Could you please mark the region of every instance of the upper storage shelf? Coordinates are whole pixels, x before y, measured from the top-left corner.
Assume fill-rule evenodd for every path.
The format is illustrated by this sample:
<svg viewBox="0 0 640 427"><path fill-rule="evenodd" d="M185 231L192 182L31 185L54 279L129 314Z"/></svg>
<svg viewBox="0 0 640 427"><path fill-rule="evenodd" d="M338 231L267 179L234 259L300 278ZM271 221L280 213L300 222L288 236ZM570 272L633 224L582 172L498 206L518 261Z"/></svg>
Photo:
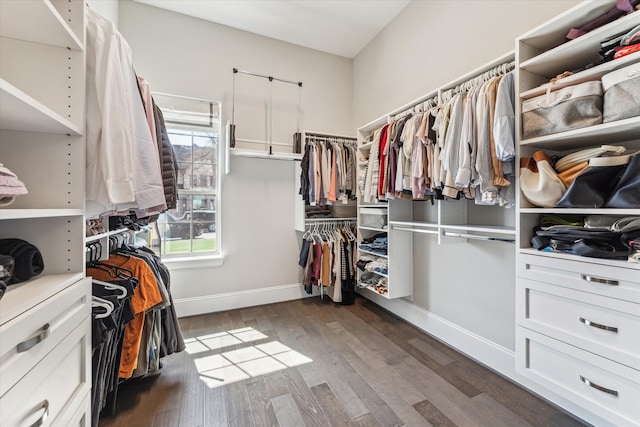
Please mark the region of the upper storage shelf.
<svg viewBox="0 0 640 427"><path fill-rule="evenodd" d="M0 78L0 129L9 130L52 133L57 134L82 135L82 130L76 125L14 86L5 80ZM13 3L0 1L0 4L9 3Z"/></svg>
<svg viewBox="0 0 640 427"><path fill-rule="evenodd" d="M30 0L28 1L0 1L0 36L72 49L73 50L83 50L83 44L54 6L50 0ZM25 19L15 19L20 16Z"/></svg>
<svg viewBox="0 0 640 427"><path fill-rule="evenodd" d="M527 146L545 149L563 150L584 148L605 143L610 145L622 142L635 140L640 143L640 117L632 117L630 118L573 130L565 132L527 139L520 142L521 146Z"/></svg>
<svg viewBox="0 0 640 427"><path fill-rule="evenodd" d="M599 61L600 43L606 39L621 33L629 31L640 23L640 11L637 11L587 33L573 40L566 42L566 36L571 27L578 28L616 7L616 0L592 0L583 2L546 23L524 34L517 39L520 68L547 78L553 77L563 71L581 68L590 63Z"/></svg>

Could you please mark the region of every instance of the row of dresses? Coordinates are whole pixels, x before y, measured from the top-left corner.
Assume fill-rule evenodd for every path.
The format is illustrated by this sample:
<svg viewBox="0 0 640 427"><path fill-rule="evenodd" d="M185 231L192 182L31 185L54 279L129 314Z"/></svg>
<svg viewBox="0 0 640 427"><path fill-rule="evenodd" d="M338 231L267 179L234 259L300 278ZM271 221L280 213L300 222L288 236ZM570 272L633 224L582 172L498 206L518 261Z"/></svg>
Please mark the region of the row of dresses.
<svg viewBox="0 0 640 427"><path fill-rule="evenodd" d="M144 247L138 248L123 246L110 255L109 260L88 264L86 274L94 279L93 293L95 297L109 299L114 302L114 309L107 317L93 316L93 347L92 360L93 364L92 411L93 425L97 425L97 420L104 407L110 415L114 411L118 383L131 378L141 377L160 368L160 358L173 353L183 351L185 346L170 292L170 278L169 271L154 252ZM124 295L117 290L109 289L109 283L124 287L128 292Z"/></svg>
<svg viewBox="0 0 640 427"><path fill-rule="evenodd" d="M167 135L162 114L153 101L148 83L135 74L131 49L114 25L90 8L86 8L87 28L86 58L87 66L87 97L86 101L87 127L86 209L88 217L127 214L132 210L139 218L155 215L175 207L177 196L176 190L177 162Z"/></svg>
<svg viewBox="0 0 640 427"><path fill-rule="evenodd" d="M350 200L356 200L357 156L355 143L336 140L308 140L305 146L305 151L301 163L301 187L299 191L307 205L315 206L320 205L330 205L336 203L346 203Z"/></svg>
<svg viewBox="0 0 640 427"><path fill-rule="evenodd" d="M348 233L342 233L337 228L337 233L332 235L326 234L314 234L309 233L303 236L299 261L299 266L303 268L303 285L307 293L311 295L314 286L321 287L321 292L325 292L333 301L348 305L353 304L355 297L356 270L355 263L355 252L356 248L355 231Z"/></svg>
<svg viewBox="0 0 640 427"><path fill-rule="evenodd" d="M514 73L489 78L464 92L455 93L441 105L427 111L403 116L373 132L366 167L360 170L358 185L364 201L368 203L397 198L419 199L466 198L475 199L476 203L513 207L515 200L514 182L515 136L515 112Z"/></svg>

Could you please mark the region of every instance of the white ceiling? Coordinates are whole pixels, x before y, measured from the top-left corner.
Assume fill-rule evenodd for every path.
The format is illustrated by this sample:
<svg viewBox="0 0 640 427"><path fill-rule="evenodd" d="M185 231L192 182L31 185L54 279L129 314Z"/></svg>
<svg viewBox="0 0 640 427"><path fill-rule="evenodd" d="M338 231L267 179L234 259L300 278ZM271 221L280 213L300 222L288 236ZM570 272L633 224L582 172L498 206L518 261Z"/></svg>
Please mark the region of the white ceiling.
<svg viewBox="0 0 640 427"><path fill-rule="evenodd" d="M232 27L302 46L350 58L355 57L411 0L215 0L134 0L139 2Z"/></svg>

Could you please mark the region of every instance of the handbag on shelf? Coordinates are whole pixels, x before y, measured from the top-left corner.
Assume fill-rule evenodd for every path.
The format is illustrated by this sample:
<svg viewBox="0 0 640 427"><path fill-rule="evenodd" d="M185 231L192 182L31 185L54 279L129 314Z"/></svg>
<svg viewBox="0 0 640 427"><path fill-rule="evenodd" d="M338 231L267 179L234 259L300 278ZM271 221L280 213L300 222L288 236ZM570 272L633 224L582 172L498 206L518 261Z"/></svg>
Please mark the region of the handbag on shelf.
<svg viewBox="0 0 640 427"><path fill-rule="evenodd" d="M591 158L599 157L605 154L614 155L620 155L626 151L626 147L618 146L603 145L599 147L584 149L569 154L557 160L554 165L554 169L558 172L558 175L567 188L569 188L577 176L587 169Z"/></svg>
<svg viewBox="0 0 640 427"><path fill-rule="evenodd" d="M550 91L551 85L546 94L524 101L522 107L522 115L523 139L527 139L571 130L596 125L602 123L602 106L603 102L602 91L602 85L600 81L591 81L571 86L565 87L556 91Z"/></svg>
<svg viewBox="0 0 640 427"><path fill-rule="evenodd" d="M565 208L599 208L604 206L616 186L620 180L630 160L631 155L621 155L623 156L603 157L598 157L590 159L588 168L578 175L559 201L555 206Z"/></svg>
<svg viewBox="0 0 640 427"><path fill-rule="evenodd" d="M640 153L636 153L630 156L629 162L620 179L612 190L610 196L603 207L611 208L640 209Z"/></svg>
<svg viewBox="0 0 640 427"><path fill-rule="evenodd" d="M610 72L602 77L602 83L604 92L603 113L603 123L611 122L637 116L640 116L640 63L636 63L629 66Z"/></svg>
<svg viewBox="0 0 640 427"><path fill-rule="evenodd" d="M547 154L542 151L536 151L531 159L522 158L520 166L520 189L523 196L529 202L537 206L544 207L554 207L558 200L562 197L566 190L566 188L562 181L558 176L552 165L552 160Z"/></svg>

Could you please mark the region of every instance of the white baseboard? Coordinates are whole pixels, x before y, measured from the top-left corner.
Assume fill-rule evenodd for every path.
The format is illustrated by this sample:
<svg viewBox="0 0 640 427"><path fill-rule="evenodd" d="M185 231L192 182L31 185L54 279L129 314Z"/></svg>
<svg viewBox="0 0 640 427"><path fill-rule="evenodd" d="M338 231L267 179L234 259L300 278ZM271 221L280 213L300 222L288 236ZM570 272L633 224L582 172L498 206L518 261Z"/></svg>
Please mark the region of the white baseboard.
<svg viewBox="0 0 640 427"><path fill-rule="evenodd" d="M190 298L174 299L174 303L178 317L184 317L254 306L310 297L319 295L314 287L314 294L307 294L302 286L299 284L282 285L251 290L224 293Z"/></svg>

